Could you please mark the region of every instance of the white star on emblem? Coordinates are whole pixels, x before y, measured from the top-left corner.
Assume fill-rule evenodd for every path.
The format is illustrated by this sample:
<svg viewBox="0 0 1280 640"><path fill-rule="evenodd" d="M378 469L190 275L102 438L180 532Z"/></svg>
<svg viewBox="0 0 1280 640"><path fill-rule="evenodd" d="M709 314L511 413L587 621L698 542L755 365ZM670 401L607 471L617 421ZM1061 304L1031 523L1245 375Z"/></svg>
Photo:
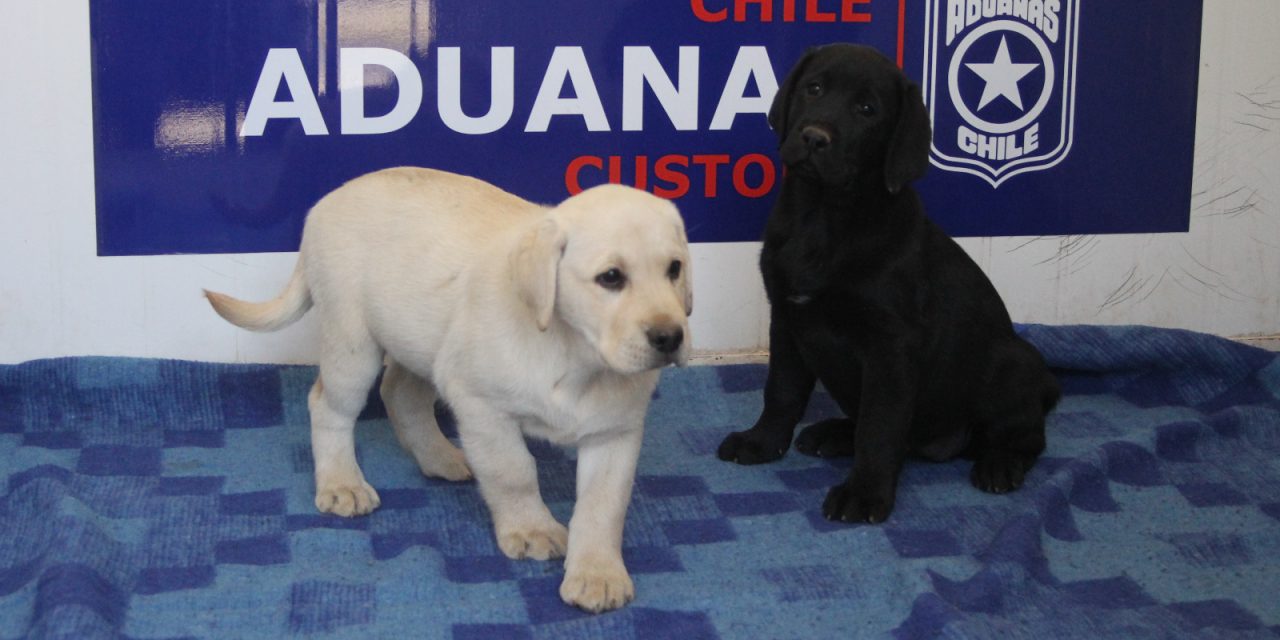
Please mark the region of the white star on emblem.
<svg viewBox="0 0 1280 640"><path fill-rule="evenodd" d="M1024 110L1020 92L1017 83L1040 64L1016 64L1012 62L1007 45L1007 38L1003 36L994 61L986 64L969 63L965 65L985 81L985 86L978 109L982 109L997 97L1003 96L1011 102L1020 110Z"/></svg>

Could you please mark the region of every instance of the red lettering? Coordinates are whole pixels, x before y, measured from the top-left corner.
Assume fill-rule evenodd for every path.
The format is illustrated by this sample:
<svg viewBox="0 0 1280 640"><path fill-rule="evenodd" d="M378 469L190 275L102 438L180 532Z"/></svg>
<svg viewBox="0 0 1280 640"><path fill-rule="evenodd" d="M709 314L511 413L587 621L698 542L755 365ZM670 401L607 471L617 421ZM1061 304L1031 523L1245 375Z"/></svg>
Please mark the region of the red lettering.
<svg viewBox="0 0 1280 640"><path fill-rule="evenodd" d="M795 0L784 0L783 17L784 22L795 22L796 12Z"/></svg>
<svg viewBox="0 0 1280 640"><path fill-rule="evenodd" d="M584 167L589 166L599 169L604 169L604 163L601 158L594 156L580 156L571 161L566 169L565 176L565 184L567 192L571 195L575 195L583 191L579 178L580 172Z"/></svg>
<svg viewBox="0 0 1280 640"><path fill-rule="evenodd" d="M805 17L807 22L836 22L836 12L823 12L818 9L818 0L807 0Z"/></svg>
<svg viewBox="0 0 1280 640"><path fill-rule="evenodd" d="M839 10L824 11L820 5L830 0L804 0L803 10L798 6L801 0L732 0L732 21L738 23L753 21L768 23L774 21L775 9L780 10L780 20L789 23L796 22L798 18L804 22L819 23L868 23L873 21L870 6L873 0L839 0ZM730 19L729 0L722 0L725 4L717 10L708 9L707 0L690 0L690 7L696 18L704 22L724 22ZM905 6L904 0L900 5L900 14ZM751 9L753 5L758 9L758 13ZM802 10L803 16L797 15Z"/></svg>
<svg viewBox="0 0 1280 640"><path fill-rule="evenodd" d="M775 183L776 175L774 165L770 158L762 154L749 154L739 159L734 165L733 170L734 189L740 194L750 198L759 198L765 196L772 190ZM747 168L752 164L760 166L761 176L760 184L753 188L746 185L746 176Z"/></svg>
<svg viewBox="0 0 1280 640"><path fill-rule="evenodd" d="M855 9L855 5L862 5L869 4L871 0L842 0L842 5L841 22L847 22L867 23L871 21L871 15L867 12L860 12Z"/></svg>
<svg viewBox="0 0 1280 640"><path fill-rule="evenodd" d="M682 155L672 154L663 156L656 161L654 168L655 180L661 180L674 185L674 188L668 188L660 187L655 184L653 191L656 196L672 199L682 197L689 192L690 180L683 172L674 171L670 168L673 164L688 168L688 158Z"/></svg>
<svg viewBox="0 0 1280 640"><path fill-rule="evenodd" d="M622 184L621 173L621 156L609 156L609 168L608 175L609 183L614 184Z"/></svg>
<svg viewBox="0 0 1280 640"><path fill-rule="evenodd" d="M609 156L608 169L608 181L612 184L626 184L645 191L647 187L648 159L646 155L634 156L634 170L632 182L623 182L623 168L624 158L620 156Z"/></svg>
<svg viewBox="0 0 1280 640"><path fill-rule="evenodd" d="M695 155L691 158L694 164L700 164L705 166L705 177L704 196L711 198L716 197L717 193L717 166L727 164L732 160L728 154L716 154L714 155Z"/></svg>
<svg viewBox="0 0 1280 640"><path fill-rule="evenodd" d="M728 16L728 9L726 8L714 12L707 10L704 0L691 0L691 8L695 16L700 20L704 22L723 22Z"/></svg>
<svg viewBox="0 0 1280 640"><path fill-rule="evenodd" d="M747 18L747 6L750 4L757 4L760 8L760 22L771 22L772 18L773 0L735 0L734 5L734 22L745 22Z"/></svg>
<svg viewBox="0 0 1280 640"><path fill-rule="evenodd" d="M660 157L651 165L648 155L624 156L617 155L603 156L584 155L575 158L566 166L564 182L569 195L575 195L603 181L614 184L625 184L667 199L678 199L689 195L698 176L693 168L700 165L703 184L702 195L707 198L720 197L719 176L721 167L729 168L733 192L745 198L761 198L772 192L780 175L785 175L785 168L780 169L769 156L757 152L736 158L728 154L704 154L698 155L668 154ZM595 168L596 174L583 173L588 168ZM625 163L633 163L629 170Z"/></svg>
<svg viewBox="0 0 1280 640"><path fill-rule="evenodd" d="M647 156L641 155L635 157L635 167L634 182L633 186L638 189L643 190L647 190L647 182L648 160Z"/></svg>
<svg viewBox="0 0 1280 640"><path fill-rule="evenodd" d="M906 4L905 0L900 0L899 4L898 15L897 45L896 58L897 65L900 69L904 67L904 55L906 11Z"/></svg>

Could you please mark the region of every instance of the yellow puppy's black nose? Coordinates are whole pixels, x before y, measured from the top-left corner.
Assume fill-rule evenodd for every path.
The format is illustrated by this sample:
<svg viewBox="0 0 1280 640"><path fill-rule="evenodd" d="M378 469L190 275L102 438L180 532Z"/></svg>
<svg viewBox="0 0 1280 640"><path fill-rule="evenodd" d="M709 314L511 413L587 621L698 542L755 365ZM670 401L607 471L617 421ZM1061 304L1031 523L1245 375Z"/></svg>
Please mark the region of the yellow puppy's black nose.
<svg viewBox="0 0 1280 640"><path fill-rule="evenodd" d="M678 327L668 327L666 328L655 328L649 329L646 333L649 342L654 349L665 354L669 354L679 349L683 341L684 336L682 328Z"/></svg>

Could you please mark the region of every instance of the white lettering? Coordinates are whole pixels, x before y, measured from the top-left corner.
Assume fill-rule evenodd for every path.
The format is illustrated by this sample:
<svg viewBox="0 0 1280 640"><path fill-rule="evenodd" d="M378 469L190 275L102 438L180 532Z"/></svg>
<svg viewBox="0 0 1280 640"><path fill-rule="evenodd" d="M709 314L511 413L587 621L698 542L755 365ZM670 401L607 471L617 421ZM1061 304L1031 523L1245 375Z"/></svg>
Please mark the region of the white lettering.
<svg viewBox="0 0 1280 640"><path fill-rule="evenodd" d="M424 78L414 62L400 51L380 48L340 48L339 52L338 105L341 134L364 135L392 133L410 124L422 108ZM697 131L700 124L700 47L681 45L675 72L664 68L650 46L626 46L622 53L621 130L643 131L646 102L656 101L676 131ZM516 105L515 50L512 46L490 48L490 96L486 112L468 115L462 104L462 50L458 47L439 47L436 68L436 110L445 127L465 135L485 135L502 129L511 124ZM307 135L327 135L329 131L297 49L269 49L240 131L241 137L261 136L270 119L297 119ZM524 128L525 132L547 132L553 116L579 116L589 132L611 131L611 125L582 47L563 46L553 49ZM779 87L765 46L740 46L708 126L709 130L730 130L740 114L766 114ZM382 116L367 114L366 93L372 86L384 92L395 88L394 102Z"/></svg>
<svg viewBox="0 0 1280 640"><path fill-rule="evenodd" d="M552 115L581 115L589 131L609 131L609 124L582 48L578 47L556 47L549 62L525 129L526 132L547 132ZM575 94L573 98L560 97L566 78L571 84Z"/></svg>
<svg viewBox="0 0 1280 640"><path fill-rule="evenodd" d="M490 97L490 108L483 116L471 117L464 113L461 106L461 72L460 49L456 47L439 47L437 71L438 77L437 106L442 120L446 126L456 132L472 135L488 134L500 129L508 123L513 113L514 105L514 47L495 47L491 50Z"/></svg>
<svg viewBox="0 0 1280 640"><path fill-rule="evenodd" d="M982 16L981 9L981 0L968 0L965 12L965 19L966 25L971 25L980 20Z"/></svg>
<svg viewBox="0 0 1280 640"><path fill-rule="evenodd" d="M1044 7L1045 11L1044 18L1044 23L1041 28L1051 42L1057 42L1059 31L1059 14L1061 7L1059 0L1046 0Z"/></svg>
<svg viewBox="0 0 1280 640"><path fill-rule="evenodd" d="M423 88L421 77L410 59L398 51L382 48L343 48L340 52L339 87L341 95L341 118L343 134L381 134L393 132L406 126L417 114L422 102ZM365 114L365 66L376 65L389 69L395 77L399 90L395 105L387 114L371 117Z"/></svg>
<svg viewBox="0 0 1280 640"><path fill-rule="evenodd" d="M948 0L946 13L945 42L949 47L961 32L981 20L988 20L999 17L1016 17L1034 26L1046 35L1050 41L1057 42L1060 28L1059 15L1061 8L1061 0Z"/></svg>
<svg viewBox="0 0 1280 640"><path fill-rule="evenodd" d="M1036 151L1039 147L1039 124L1034 122L1024 133L1024 141L1025 153L1030 153Z"/></svg>
<svg viewBox="0 0 1280 640"><path fill-rule="evenodd" d="M731 128L737 115L751 113L767 114L772 101L778 89L778 84L765 47L759 46L745 46L740 48L726 83L709 128L713 130L727 130ZM753 77L761 95L757 97L749 97L745 95L748 84Z"/></svg>
<svg viewBox="0 0 1280 640"><path fill-rule="evenodd" d="M314 93L297 49L270 49L248 108L240 133L242 137L262 136L269 119L299 119L305 135L326 135L328 130L321 113ZM276 102L275 98L282 80L287 85L292 100Z"/></svg>
<svg viewBox="0 0 1280 640"><path fill-rule="evenodd" d="M663 108L676 130L688 131L697 130L698 100L699 47L683 46L679 48L678 88L672 82L650 47L628 46L623 49L623 101L622 130L627 131L639 131L643 129L644 85L648 85Z"/></svg>
<svg viewBox="0 0 1280 640"><path fill-rule="evenodd" d="M956 36L966 27L965 14L965 5L964 0L949 0L947 8L946 45L951 45Z"/></svg>
<svg viewBox="0 0 1280 640"><path fill-rule="evenodd" d="M1044 6L1042 0L1030 0L1028 4L1027 15L1021 17L1042 30Z"/></svg>
<svg viewBox="0 0 1280 640"><path fill-rule="evenodd" d="M974 131L963 125L957 128L957 146L966 153L986 159L1000 161L1016 159L1034 152L1039 148L1039 127L1037 122L1021 132L1003 136L988 136Z"/></svg>

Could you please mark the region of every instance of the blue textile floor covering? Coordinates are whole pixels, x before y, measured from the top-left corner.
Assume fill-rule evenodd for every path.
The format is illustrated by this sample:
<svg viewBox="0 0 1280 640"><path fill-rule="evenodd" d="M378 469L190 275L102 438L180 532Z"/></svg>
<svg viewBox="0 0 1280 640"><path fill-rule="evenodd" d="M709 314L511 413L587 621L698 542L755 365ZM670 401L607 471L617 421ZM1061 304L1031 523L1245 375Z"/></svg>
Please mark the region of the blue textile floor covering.
<svg viewBox="0 0 1280 640"><path fill-rule="evenodd" d="M314 511L305 397L315 369L100 358L60 359L0 367L0 628L0 637L271 638L290 636L373 638L1018 638L1277 637L1280 624L1280 357L1206 335L1149 328L1022 327L1057 371L1067 394L1048 424L1048 449L1022 489L1010 495L985 495L968 485L969 462L910 462L901 480L897 508L886 525L829 524L818 512L827 488L845 476L851 460L821 461L792 452L775 464L746 468L718 461L713 453L724 434L751 424L760 409L765 366L704 367L665 371L650 413L636 489L625 529L625 559L636 581L637 600L621 610L592 617L560 603L561 562L509 561L498 551L476 486L425 479L397 444L379 404L372 402L358 429L359 457L384 503L372 516L347 520ZM556 515L567 522L573 499L573 453L537 444L543 493ZM811 402L809 420L836 414L834 403L820 394Z"/></svg>

